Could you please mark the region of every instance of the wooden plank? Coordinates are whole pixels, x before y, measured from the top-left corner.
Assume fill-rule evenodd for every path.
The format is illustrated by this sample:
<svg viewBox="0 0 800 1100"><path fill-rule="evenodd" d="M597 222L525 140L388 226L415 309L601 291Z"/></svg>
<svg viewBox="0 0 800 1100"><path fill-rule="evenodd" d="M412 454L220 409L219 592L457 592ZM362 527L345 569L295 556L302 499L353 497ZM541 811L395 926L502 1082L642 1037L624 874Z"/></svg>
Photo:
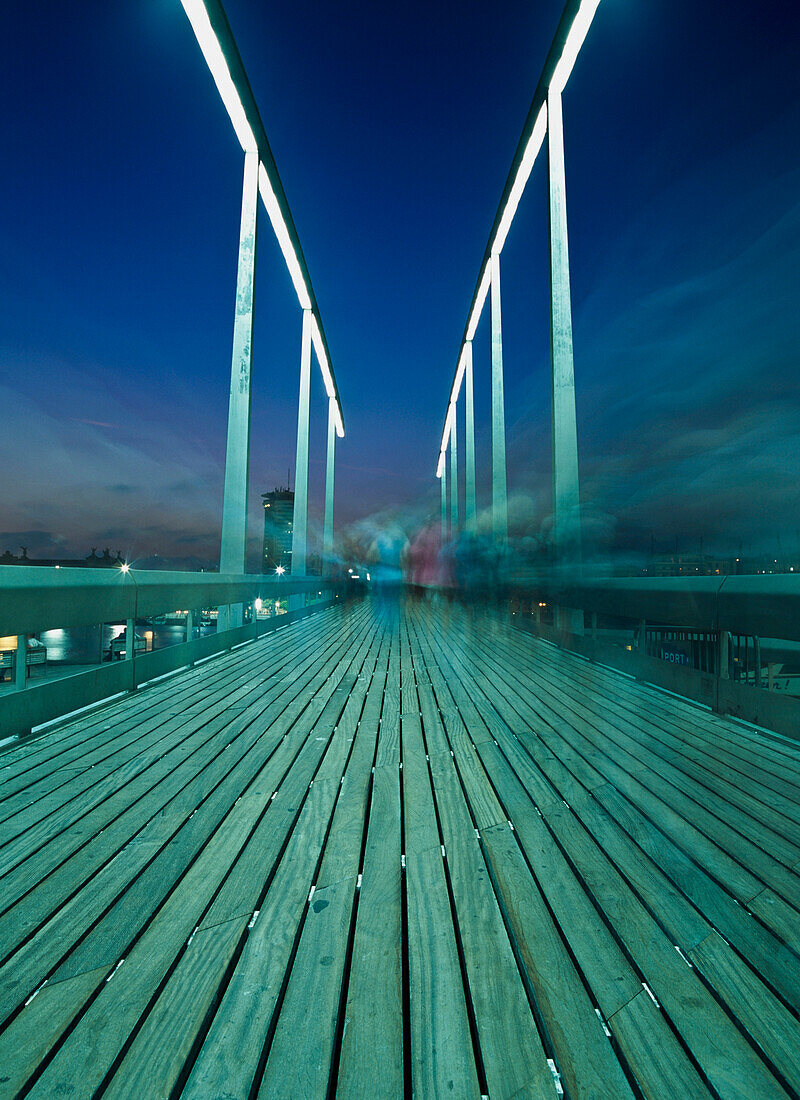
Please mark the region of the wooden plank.
<svg viewBox="0 0 800 1100"><path fill-rule="evenodd" d="M505 815L492 789L461 714L436 659L435 653L427 641L425 634L416 623L416 639L426 661L426 666L442 717L443 724L450 749L454 754L476 826L482 828L505 821Z"/></svg>
<svg viewBox="0 0 800 1100"><path fill-rule="evenodd" d="M110 736L81 742L58 756L57 761L48 760L22 774L16 784L4 781L0 787L0 819L4 822L22 809L36 805L39 819L53 807L57 807L82 790L82 780L94 779L125 760L134 752L141 756L146 751L152 751L193 715L208 708L206 700L198 696L196 683L186 686L181 679L170 697L155 707L146 692L137 695L139 706L130 710L127 722L115 712L113 725L109 724L110 715L105 715L103 728ZM263 655L250 652L248 666L234 669L229 664L222 675L204 683L205 694L223 694L236 706L240 695L253 690L249 683L230 694L230 687L236 685L263 661ZM22 819L16 818L14 833L20 832L24 826ZM57 796L57 801L51 796L45 806L39 805L45 795Z"/></svg>
<svg viewBox="0 0 800 1100"><path fill-rule="evenodd" d="M483 830L480 837L522 961L569 1095L577 1097L631 1097L631 1089L602 1027L582 980L573 963L524 860L508 824Z"/></svg>
<svg viewBox="0 0 800 1100"><path fill-rule="evenodd" d="M557 914L560 926L603 1014L607 1018L639 992L641 983L612 935L579 882L542 819L536 811L518 779L496 746L482 745L479 751L520 837L524 835L526 855L536 871L536 880L552 911Z"/></svg>
<svg viewBox="0 0 800 1100"><path fill-rule="evenodd" d="M703 724L696 720L694 741L687 741L688 731L680 738L676 728L663 717L663 702L659 709L643 707L641 695L635 695L639 686L587 663L572 661L568 678L555 674L553 666L546 688L556 700L579 705L583 713L596 715L604 731L610 717L615 737L621 745L635 746L648 754L648 759L661 760L670 767L669 774L673 782L680 782L677 772L728 802L732 800L735 811L745 811L756 820L773 826L779 831L778 841L792 840L792 847L786 850L786 862L791 866L797 859L796 852L800 839L800 787L793 785L787 797L759 783L757 770L751 766L745 771L735 771L719 761L719 748L714 744L713 751L698 750L696 732ZM623 682L630 705L623 707L615 703L615 686ZM626 733L633 722L636 729L635 742ZM694 787L684 784L681 788L688 794ZM697 720L706 713L696 708ZM513 651L519 658L520 650L515 646ZM535 677L537 683L544 684L541 677ZM768 839L768 850L775 850ZM560 653L552 663L558 665Z"/></svg>
<svg viewBox="0 0 800 1100"><path fill-rule="evenodd" d="M189 1056L196 1036L214 1003L221 978L231 961L247 925L247 917L238 917L197 932L187 947L155 1007L147 1016L110 1080L104 1096L126 1100L132 1096L169 1097L177 1083L182 1069Z"/></svg>
<svg viewBox="0 0 800 1100"><path fill-rule="evenodd" d="M290 1100L302 1096L325 1096L329 1077L347 943L352 915L355 883L352 879L342 879L314 892L277 1024L258 1095L265 1100Z"/></svg>
<svg viewBox="0 0 800 1100"><path fill-rule="evenodd" d="M84 965L80 960L85 958L87 967L97 965L99 937L104 937L106 945L101 952L113 962L119 956L124 938L131 936L131 921L147 918L174 880L171 876L193 858L192 854L216 826L216 822L236 800L270 754L269 746L265 754L240 753L238 762L231 760L226 780L201 806L202 812L192 813L183 828L181 844L171 843L161 854L159 860L149 866L146 875L124 894L121 901L95 929L69 962L72 973ZM119 864L114 861L50 921L14 958L14 965L6 964L0 990L0 996L12 1003L28 985L33 989L49 972L53 964L46 961L64 955L73 939L91 918L93 904L100 913L125 885L127 877L131 875L131 859ZM283 753L269 761L277 777L294 752L287 742ZM304 704L309 719L325 707L326 693L320 693L311 706ZM223 770L217 778L204 774L197 778L214 786L226 774ZM261 730L256 726L251 733L251 745L259 739ZM332 692L335 683L325 678L326 690ZM67 976L67 965L63 962L60 968L62 978ZM280 740L280 731L272 730L273 742ZM161 867L174 869L162 875Z"/></svg>
<svg viewBox="0 0 800 1100"><path fill-rule="evenodd" d="M377 713L371 720L361 722L340 788L333 820L279 1016L258 1096L281 1098L324 1095L331 1072L357 882L371 772L378 728ZM369 682L365 677L359 693L351 695L349 725L353 733Z"/></svg>
<svg viewBox="0 0 800 1100"><path fill-rule="evenodd" d="M338 787L334 780L325 780L313 785L253 928L249 932L241 955L226 987L182 1093L183 1098L201 1100L220 1095L248 1096L259 1068L262 1052L274 1029L274 1016L299 926L304 916Z"/></svg>
<svg viewBox="0 0 800 1100"><path fill-rule="evenodd" d="M563 756L563 744L580 747L587 760L633 799L632 788L639 796L643 791L651 817L659 803L663 806L660 827L671 832L663 820L665 814L675 828L693 833L691 846L696 858L701 857L705 860L723 860L725 871L717 876L733 885L738 884L740 900L747 900L763 888L758 879L744 871L742 863L754 867L761 879L790 900L799 897L800 880L761 849L730 828L698 803L688 799L672 785L652 775L647 766L623 754L621 764L609 755L607 739L585 722L577 711L570 711L568 721L538 697L536 704L550 728L559 736L559 748ZM487 654L487 664L495 668L500 679L504 679L504 672ZM544 724L539 734L550 743L551 739ZM701 835L689 820L700 824L707 836ZM659 796L669 792L669 807ZM508 672L509 687L513 682L513 676ZM718 844L723 845L724 852L720 851Z"/></svg>
<svg viewBox="0 0 800 1100"><path fill-rule="evenodd" d="M201 921L204 909L213 896L220 877L224 875L251 831L253 814L258 808L240 803L233 807L230 821L218 831L176 890L168 898L143 936L130 948L124 937L130 938L133 931L115 921L114 930L119 929L118 951L126 953L125 967L116 975L113 962L106 962L106 974L114 974L113 983L100 986L100 995L89 1007L45 1074L41 1094L82 1085L88 1087L91 1080L96 1088L127 1041L128 1036L150 1000L152 994ZM68 959L55 978L68 980L71 974L80 972L80 967ZM51 1015L46 1022L51 1030L64 1027L64 1022ZM266 863L270 851L261 849ZM280 838L276 838L275 849L280 852ZM284 827L290 826L294 814Z"/></svg>
<svg viewBox="0 0 800 1100"><path fill-rule="evenodd" d="M800 1009L800 965L796 956L771 932L749 916L746 910L695 862L675 845L613 787L608 785L593 792L594 796L626 831L643 851L649 855L714 926L749 959L759 972L794 1005Z"/></svg>
<svg viewBox="0 0 800 1100"><path fill-rule="evenodd" d="M480 1096L465 997L432 794L422 735L418 698L405 626L401 631L402 774L409 978L410 1030L412 1087L416 1096Z"/></svg>
<svg viewBox="0 0 800 1100"><path fill-rule="evenodd" d="M256 662L269 669L274 662L281 663L283 647L297 638L304 623L294 623L292 631L266 635L251 647L221 654L212 662L183 672L180 677L152 684L115 702L112 710L105 708L26 741L15 750L7 749L0 754L0 782L3 790L13 791L28 784L30 774L35 770L61 772L65 766L81 759L83 753L112 742L117 733L124 733L153 721L159 722L164 711L183 711L189 699L201 709L203 701L197 689L218 691L225 681L238 676L244 660ZM331 615L341 613L337 609L323 612L312 620L304 620L307 636L311 630L330 630Z"/></svg>
<svg viewBox="0 0 800 1100"><path fill-rule="evenodd" d="M767 888L747 903L747 909L754 914L762 919L769 928L775 929L777 933L796 954L800 957L800 912L788 904L771 889Z"/></svg>
<svg viewBox="0 0 800 1100"><path fill-rule="evenodd" d="M570 802L571 810L607 857L624 876L626 880L655 915L674 943L687 950L703 940L711 930L710 924L663 872L656 861L649 859L607 811L588 792Z"/></svg>
<svg viewBox="0 0 800 1100"><path fill-rule="evenodd" d="M609 852L616 850L614 858L621 865L645 898L649 898L660 918L669 922L672 916L673 931L678 930L677 938L688 951L693 946L701 926L689 939L681 939L680 924L675 924L676 914L680 920L681 898L659 889L658 881L650 881L652 876L641 877L641 873L637 874L637 861L621 859L619 847L602 827L602 819L590 814L587 824ZM740 972L742 989L752 985L758 989L760 997L759 1009L755 1010L753 1005L740 997L736 1003L741 1020L749 1029L758 1031L762 1027L761 1014L765 1012L768 1020L783 1009L771 994L744 965L738 957L731 954L728 960L728 968L733 972ZM770 972L780 988L796 996L796 961L778 941L772 940L762 952L763 968ZM754 922L748 921L744 912L739 908L737 920L740 926L750 926L745 930L752 945L753 937L757 941L770 940L769 933ZM653 848L660 853L669 842L659 833L661 844L654 843ZM576 805L578 813L590 803L589 799ZM782 968L776 960L781 958L782 951L785 964ZM775 1010L771 1017L768 1009L771 1004ZM776 949L774 960L768 948ZM731 981L728 987L736 988L735 983ZM605 788L596 793L601 795Z"/></svg>
<svg viewBox="0 0 800 1100"><path fill-rule="evenodd" d="M303 813L292 834L280 867L264 898L261 911L249 935L190 1074L184 1095L208 1096L233 1089L235 1094L247 1095L260 1075L262 1050L271 1040L277 1026L275 1012L299 927L305 916L309 893L316 877L322 846L341 783L339 777L332 774L328 779L314 779ZM341 698L332 698L326 721L332 727L339 717ZM338 742L333 749L343 765L342 743ZM362 680L359 690L362 696L368 685Z"/></svg>
<svg viewBox="0 0 800 1100"><path fill-rule="evenodd" d="M800 783L788 781L759 767L759 758L745 758L728 753L719 739L712 741L705 736L704 712L697 709L693 725L682 719L670 715L666 707L642 713L641 700L628 688L622 701L617 701L616 681L608 681L605 700L609 710L615 717L615 724L624 731L633 721L644 735L644 743L652 746L662 758L675 764L689 776L697 775L706 787L724 792L727 799L748 807L757 816L773 810L778 811L778 827L787 829L786 836L800 844ZM576 676L571 682L576 690L586 681Z"/></svg>
<svg viewBox="0 0 800 1100"><path fill-rule="evenodd" d="M421 1097L457 1096L470 1100L478 1100L480 1094L457 952L439 847L426 849L406 856L409 969L410 1031L412 1087L414 1095Z"/></svg>
<svg viewBox="0 0 800 1100"><path fill-rule="evenodd" d="M186 933L187 914L202 924L201 915L193 916L204 895L210 898L220 874L225 872L239 845L230 845L231 838L223 828L215 834L210 850L224 843L211 865L216 871L210 876L203 860L199 861L131 952L131 964L114 991L123 990L125 995L121 1003L105 989L92 1005L45 1074L43 1088L68 1089L78 1067L85 1083L91 1078L98 1083L114 1062L162 975L168 971L177 948L176 934ZM266 863L261 874L269 875L269 849L278 855L287 831L297 817L291 804L282 815L280 802L269 803L269 793L274 787L274 777L262 789L258 798L245 802L239 797L230 811L240 817L247 812L250 822L261 806L269 804L276 814L267 813L267 825L276 825L271 835L252 834ZM172 1014L176 989L185 1000L188 982L199 981L198 1004L207 1000L207 970L190 959L184 967L181 961L151 1011L154 1021L152 1028L158 1033ZM290 772L290 802L308 790L309 781L325 748L307 736ZM235 931L241 936L250 919L250 913L225 921L226 936L220 941L214 998L230 957L239 944ZM145 1073L149 1057L148 1045L136 1038L127 1053L125 1075L136 1078ZM327 713L330 726L342 707L333 684L328 684L329 696L321 714ZM178 1074L182 1063L166 1059L160 1070L164 1075ZM338 784L322 782L313 786L324 793L328 787L328 807L338 789ZM98 1030L103 1034L87 1056L87 1035L92 1036ZM177 904L181 905L179 922L168 912ZM286 754L295 753L286 739L282 746ZM314 709L307 717L306 730L313 724ZM359 661L363 645L350 660ZM268 762L276 770L278 766L275 756ZM340 670L345 680L349 665ZM198 882L198 865L204 874ZM97 1029L96 1020L105 1022ZM218 925L205 929L212 932Z"/></svg>
<svg viewBox="0 0 800 1100"><path fill-rule="evenodd" d="M626 1059L647 1100L660 1100L667 1097L710 1097L712 1093L686 1057L675 1036L666 1024L663 1016L647 992L643 988L633 999L616 1011L607 1024Z"/></svg>
<svg viewBox="0 0 800 1100"><path fill-rule="evenodd" d="M786 1096L785 1092L675 949L622 879L569 810L548 812L548 821L619 937L624 943L655 995L668 1013L714 1088L724 1100L751 1100L755 1096Z"/></svg>
<svg viewBox="0 0 800 1100"><path fill-rule="evenodd" d="M0 1035L0 1096L6 1098L15 1097L49 1054L60 1032L51 1026L54 1019L64 1020L67 1026L78 1014L84 1002L108 975L108 968L102 967L79 975L70 980L44 985L26 1008Z"/></svg>
<svg viewBox="0 0 800 1100"><path fill-rule="evenodd" d="M693 701L680 698L641 681L632 681L625 676L613 675L605 680L605 694L635 718L642 713L644 703L650 721L656 726L678 734L687 745L705 745L716 759L724 759L745 776L755 774L760 781L781 791L784 779L790 779L789 794L794 800L800 781L800 761L795 747L768 731L760 731L718 715ZM566 650L558 650L550 660L578 682L582 682L584 677L605 676L603 667L582 660ZM534 640L532 648L543 644Z"/></svg>
<svg viewBox="0 0 800 1100"><path fill-rule="evenodd" d="M406 644L402 651L402 715L401 720L402 742L402 784L404 796L404 848L406 857L434 847L439 852L440 842L424 745L415 682Z"/></svg>
<svg viewBox="0 0 800 1100"><path fill-rule="evenodd" d="M386 765L400 766L400 714L401 710L400 687L400 638L399 616L390 624L391 638L388 668L381 718L381 725L375 766L380 767Z"/></svg>
<svg viewBox="0 0 800 1100"><path fill-rule="evenodd" d="M692 1034L693 1049L718 1087L734 1096L745 1096L747 1090L770 1088L766 1082L772 1080L759 1063L750 1056L749 1048L736 1043L737 1033L729 1034L735 1055L728 1049L726 1057L734 1063L738 1060L737 1081L731 1080L723 1058L716 1029L726 1035L727 1019L716 1008L715 1002L709 999L704 1010L717 1015L712 1025L713 1041L709 1042L704 1030L713 1020L702 1020L695 1009L695 992L688 988L680 994L680 1004L673 1003L673 1017L686 1035L688 1029ZM625 935L625 922L632 914L644 929L648 919L633 898L620 884L613 890L607 888L607 875L614 879L614 871L601 860L605 871L596 873L590 883L595 899L612 907L610 919L636 957L635 946L641 953L643 942L646 946L644 954L639 954L639 960L656 973L661 981L669 971L673 981L666 990L666 998L675 998L681 982L686 983L686 975L681 975L677 953L670 955L667 943L657 949L657 955L649 956L658 942L653 933L635 932L633 926L629 935ZM584 878L598 861L598 854L589 858L589 849L572 847L581 837L574 831L572 814L566 810L544 811L549 825L556 826L560 844L565 845L574 861L581 855L578 865ZM520 821L517 830L522 836L529 823Z"/></svg>
<svg viewBox="0 0 800 1100"><path fill-rule="evenodd" d="M400 794L398 766L376 766L374 773L369 824L348 989L336 1094L340 1100L395 1100L404 1094L402 995L402 959Z"/></svg>
<svg viewBox="0 0 800 1100"><path fill-rule="evenodd" d="M539 699L544 699L596 743L595 734L602 736L606 752L630 771L643 764L660 784L668 784L692 803L682 802L686 807L699 805L713 808L715 816L755 842L763 850L790 867L800 858L800 848L787 838L799 835L792 821L755 798L733 786L717 773L704 774L702 769L690 763L684 768L677 766L667 752L655 745L648 733L650 723L641 715L635 727L637 736L632 736L609 719L610 709L603 700L602 706L591 696L576 698L557 680L548 684L542 677L531 675Z"/></svg>
<svg viewBox="0 0 800 1100"><path fill-rule="evenodd" d="M154 766L164 782L148 791L143 786L144 798L139 800L138 782L134 782L81 822L87 833L71 828L57 848L49 848L21 867L20 872L3 881L4 892L30 890L45 875L59 855L78 854L77 859L70 858L19 906L0 918L0 942L12 946L58 908L115 853L119 853L141 828L168 805L170 813L179 812L185 804L187 817L210 790L209 781L216 772L207 770L209 761L218 757L220 762L234 751L229 744L255 720L270 726L273 746L291 725L289 721L299 713L296 703L287 705L293 694L290 688L279 695L271 694L235 719L231 729L223 729L226 718L218 719L219 725L213 723L209 733L221 735L216 741L205 740L201 730L195 735L200 754L192 757L187 750L175 769L172 758L164 758ZM319 665L310 664L295 686L295 693L319 673ZM337 648L327 651L321 669L336 670Z"/></svg>
<svg viewBox="0 0 800 1100"><path fill-rule="evenodd" d="M62 832L52 832L54 821L42 823L40 830L44 844L35 854L35 860L20 871L20 883L7 877L3 880L4 896L10 902L33 885L74 851L83 846L90 837L106 827L122 810L166 775L170 775L172 761L163 757L151 766L151 771L122 787L109 798L81 817L79 812L73 811L71 818L62 821ZM197 720L193 740L182 747L176 746L182 765L188 760L190 749L204 743L211 736L219 732L232 720L225 710L223 697L223 705L208 727L203 727L210 716ZM240 732L245 728L248 715L256 715L270 703L279 704L280 692L271 691L262 698L257 686L254 690L253 709L234 716ZM32 855L31 832L19 840L19 857L30 860ZM299 680L313 668L314 657L300 663L296 671ZM72 822L80 820L80 828L71 828ZM283 684L283 691L289 690L289 685ZM211 715L218 712L211 706Z"/></svg>
<svg viewBox="0 0 800 1100"><path fill-rule="evenodd" d="M439 809L458 925L489 1095L499 1097L526 1096L552 1100L553 1081L492 885L458 780L450 752L431 755L430 760L436 798ZM508 1050L514 1050L514 1059L509 1059ZM629 1090L617 1095L629 1097Z"/></svg>
<svg viewBox="0 0 800 1100"><path fill-rule="evenodd" d="M731 724L714 720L692 741L692 710L675 700L658 712L659 694L563 658L559 651L516 637L502 621L410 602L400 615L378 603L332 614L325 630L297 632L285 662L267 667L252 647L228 656L205 696L187 694L182 678L157 687L165 725L158 731L155 709L127 698L107 730L113 707L85 722L94 731L82 762L79 729L48 735L26 784L20 754L11 762L14 820L86 805L104 788L86 783L91 771L131 782L118 794L73 820L27 864L48 869L15 910L25 939L0 977L0 992L11 1012L49 978L0 1036L0 1093L20 1090L43 1062L31 1097L108 1091L111 1095L325 1095L329 1088L346 1097L417 1095L498 1096L555 1094L527 1000L572 1098L627 1096L634 1077L644 1097L709 1096L704 1073L719 1100L780 1096L800 1079L800 1024L777 996L799 999L795 913L783 892L741 864L746 849L731 847L751 820L772 876L794 845L792 756L754 735L755 781L751 790ZM732 805L739 814L734 828L713 838L689 813L705 790L711 818ZM405 851L409 1030L404 1036L401 851ZM233 721L203 730L190 716L226 707L238 707ZM605 684L609 698L582 707L581 693ZM370 815L363 869L358 865L367 809ZM389 1068L382 1080L373 1071L383 1051ZM25 885L21 871L0 880ZM41 900L55 886L54 909ZM159 771L160 748L173 756ZM404 1043L412 1080L404 1081ZM763 848L774 832L775 854ZM192 672L192 693L204 685Z"/></svg>
<svg viewBox="0 0 800 1100"><path fill-rule="evenodd" d="M787 1082L795 1088L800 1081L800 1023L764 986L753 972L743 965L739 957L718 933L713 932L688 953L690 959L719 994Z"/></svg>

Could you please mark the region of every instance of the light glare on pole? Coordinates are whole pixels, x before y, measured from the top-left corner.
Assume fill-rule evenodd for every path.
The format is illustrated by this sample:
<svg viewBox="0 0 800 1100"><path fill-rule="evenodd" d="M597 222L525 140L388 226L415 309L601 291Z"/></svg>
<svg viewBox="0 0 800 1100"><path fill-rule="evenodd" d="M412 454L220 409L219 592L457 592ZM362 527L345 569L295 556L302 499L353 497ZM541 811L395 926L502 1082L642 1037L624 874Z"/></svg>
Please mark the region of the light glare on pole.
<svg viewBox="0 0 800 1100"><path fill-rule="evenodd" d="M203 0L182 0L182 4L191 25L241 146L245 152L258 152L257 142L248 122L244 108L233 81L221 47L211 23Z"/></svg>
<svg viewBox="0 0 800 1100"><path fill-rule="evenodd" d="M509 230L531 173L533 166L544 141L547 127L547 111L546 104L542 104L522 158L491 249L492 253L501 253Z"/></svg>
<svg viewBox="0 0 800 1100"><path fill-rule="evenodd" d="M334 401L334 416L336 433L339 438L344 438L344 426L331 370L316 315L312 313L312 342L323 378L327 396Z"/></svg>
<svg viewBox="0 0 800 1100"><path fill-rule="evenodd" d="M308 289L276 195L263 162L259 166L259 190L280 248L285 260L300 305L303 310L312 308Z"/></svg>
<svg viewBox="0 0 800 1100"><path fill-rule="evenodd" d="M452 392L451 397L451 402L457 403L465 372L467 352L467 345L466 341L462 348Z"/></svg>
<svg viewBox="0 0 800 1100"><path fill-rule="evenodd" d="M488 292L491 281L491 269L490 262L487 261L481 280L466 334L466 342L472 341L475 335L482 311Z"/></svg>
<svg viewBox="0 0 800 1100"><path fill-rule="evenodd" d="M600 2L600 0L583 0L576 16L570 28L561 57L555 68L550 83L550 89L561 94L565 87Z"/></svg>

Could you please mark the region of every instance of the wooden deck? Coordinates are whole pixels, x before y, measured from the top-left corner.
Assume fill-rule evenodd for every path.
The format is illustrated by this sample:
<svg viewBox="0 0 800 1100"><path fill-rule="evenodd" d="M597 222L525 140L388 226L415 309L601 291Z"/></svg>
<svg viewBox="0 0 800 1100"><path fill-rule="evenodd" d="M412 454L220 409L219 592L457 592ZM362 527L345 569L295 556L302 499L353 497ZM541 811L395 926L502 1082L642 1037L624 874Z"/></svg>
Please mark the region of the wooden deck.
<svg viewBox="0 0 800 1100"><path fill-rule="evenodd" d="M323 612L0 755L0 1097L261 1098L535 1098L709 1097L755 1100L797 1095L800 1083L800 750L569 655L494 617L431 601L392 605L373 600Z"/></svg>

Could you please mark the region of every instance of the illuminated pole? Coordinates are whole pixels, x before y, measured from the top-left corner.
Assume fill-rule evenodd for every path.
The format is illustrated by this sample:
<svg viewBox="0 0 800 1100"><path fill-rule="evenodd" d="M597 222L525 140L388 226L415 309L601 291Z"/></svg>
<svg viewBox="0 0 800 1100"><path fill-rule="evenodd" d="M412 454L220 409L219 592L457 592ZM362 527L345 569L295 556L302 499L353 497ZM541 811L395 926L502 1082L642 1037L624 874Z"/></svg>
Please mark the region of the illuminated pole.
<svg viewBox="0 0 800 1100"><path fill-rule="evenodd" d="M450 438L451 468L451 487L450 520L452 537L456 540L459 530L458 480L457 432L457 411L454 407Z"/></svg>
<svg viewBox="0 0 800 1100"><path fill-rule="evenodd" d="M220 573L244 574L246 567L246 547L250 432L253 313L258 199L258 153L248 151L245 156L231 375L223 506ZM226 610L220 607L221 628L242 625L242 607L239 603Z"/></svg>
<svg viewBox="0 0 800 1100"><path fill-rule="evenodd" d="M309 444L311 354L312 347L311 332L312 311L306 308L303 313L299 399L295 473L295 487L293 521L292 558L291 572L298 576L306 575Z"/></svg>
<svg viewBox="0 0 800 1100"><path fill-rule="evenodd" d="M335 398L329 398L327 439L326 481L323 546L323 555L324 569L329 572L332 566L333 546L334 477L335 440L336 436L335 420L336 404Z"/></svg>
<svg viewBox="0 0 800 1100"><path fill-rule="evenodd" d="M442 464L441 485L441 536L442 546L446 545L448 541L448 533L447 510L448 505L447 498L447 468L446 457Z"/></svg>
<svg viewBox="0 0 800 1100"><path fill-rule="evenodd" d="M503 371L499 252L491 254L491 400L492 422L492 502L493 534L498 541L505 543L507 539L507 490Z"/></svg>
<svg viewBox="0 0 800 1100"><path fill-rule="evenodd" d="M465 526L467 531L475 534L476 528L475 452L474 421L473 367L472 342L468 341L465 346L465 376L464 380L465 390L466 429L465 448Z"/></svg>
<svg viewBox="0 0 800 1100"><path fill-rule="evenodd" d="M551 315L551 389L554 538L557 560L561 563L580 568L581 559L581 538L576 416L565 182L565 167L561 94L551 88L548 94L548 152Z"/></svg>

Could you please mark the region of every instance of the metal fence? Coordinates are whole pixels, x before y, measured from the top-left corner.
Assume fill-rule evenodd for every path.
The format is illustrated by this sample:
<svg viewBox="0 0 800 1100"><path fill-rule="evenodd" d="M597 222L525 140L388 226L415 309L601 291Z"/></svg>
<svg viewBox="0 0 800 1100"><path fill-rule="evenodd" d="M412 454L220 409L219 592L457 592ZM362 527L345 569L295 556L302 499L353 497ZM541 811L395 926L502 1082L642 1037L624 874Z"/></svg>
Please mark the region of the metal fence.
<svg viewBox="0 0 800 1100"><path fill-rule="evenodd" d="M800 576L793 574L676 578L608 578L571 582L544 576L509 584L520 624L531 630L582 655L709 705L713 709L800 739L800 699L786 691L772 691L775 679L770 661L762 675L762 655L766 639L792 644L800 643ZM608 624L618 627L616 640Z"/></svg>

